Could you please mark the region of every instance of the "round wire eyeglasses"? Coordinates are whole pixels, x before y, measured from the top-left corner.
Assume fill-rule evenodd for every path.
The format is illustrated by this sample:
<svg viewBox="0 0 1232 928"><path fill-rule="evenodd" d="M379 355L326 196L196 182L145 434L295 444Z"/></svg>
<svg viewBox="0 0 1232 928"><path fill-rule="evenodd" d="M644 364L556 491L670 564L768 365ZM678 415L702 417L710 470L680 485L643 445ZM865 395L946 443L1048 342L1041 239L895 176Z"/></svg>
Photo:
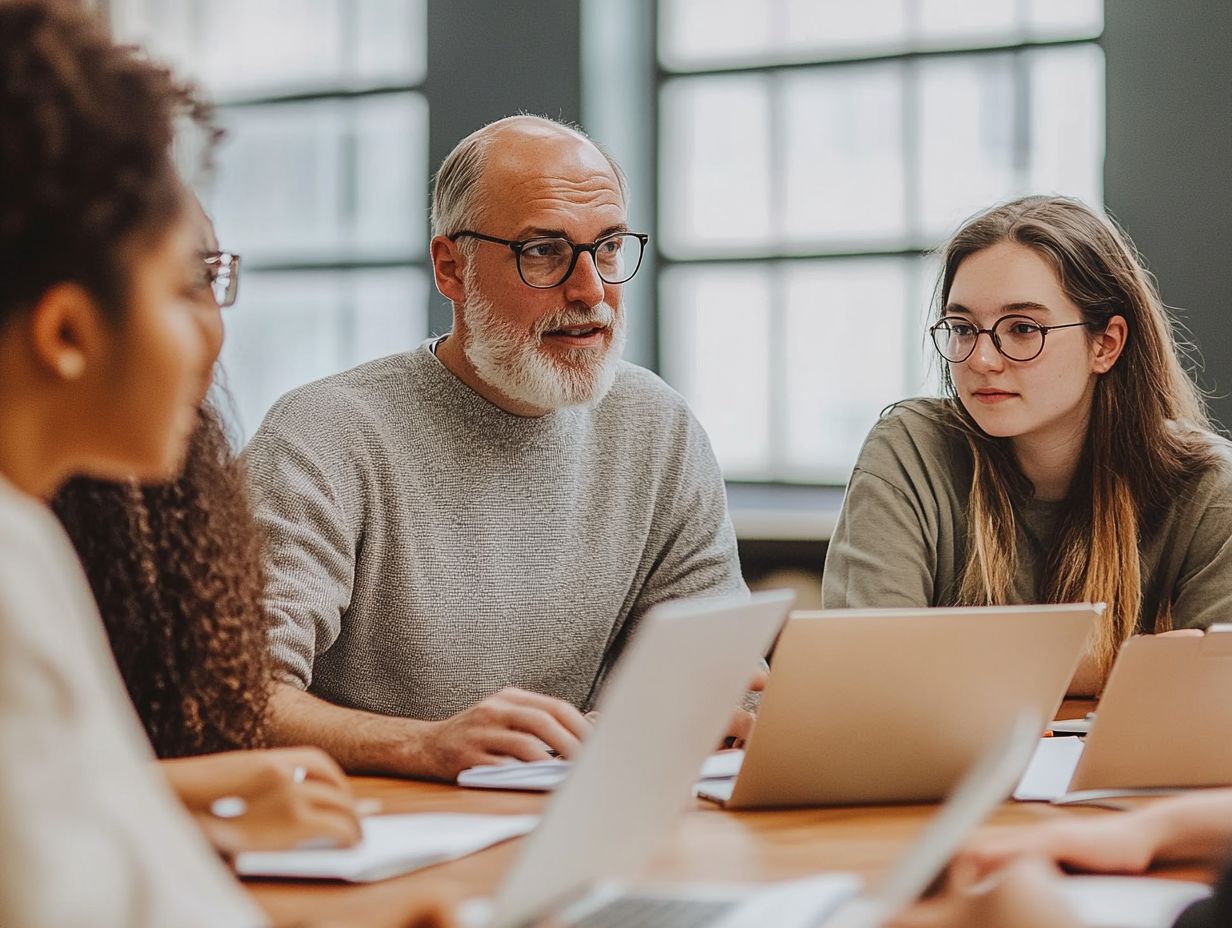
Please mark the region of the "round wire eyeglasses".
<svg viewBox="0 0 1232 928"><path fill-rule="evenodd" d="M965 362L974 352L979 336L987 333L998 352L1009 360L1023 362L1032 360L1042 353L1048 333L1055 330L1079 327L1090 327L1093 323L1087 321L1056 325L1044 325L1029 317L1018 315L1008 315L997 319L989 328L981 328L968 320L958 317L944 317L929 328L934 347L944 359L953 363Z"/></svg>

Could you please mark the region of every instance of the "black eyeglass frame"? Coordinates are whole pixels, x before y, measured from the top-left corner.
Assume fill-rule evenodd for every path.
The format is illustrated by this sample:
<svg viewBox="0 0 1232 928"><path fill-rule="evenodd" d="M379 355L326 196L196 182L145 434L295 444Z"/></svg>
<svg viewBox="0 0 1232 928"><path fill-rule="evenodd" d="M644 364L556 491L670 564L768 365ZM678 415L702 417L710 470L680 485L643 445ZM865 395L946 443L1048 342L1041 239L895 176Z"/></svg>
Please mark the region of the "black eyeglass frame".
<svg viewBox="0 0 1232 928"><path fill-rule="evenodd" d="M600 279L611 285L623 284L632 279L640 268L649 238L649 234L626 231L610 233L590 243L574 243L560 236L540 236L523 240L508 240L465 229L447 236L451 242L464 237L508 247L514 254L520 279L529 287L536 289L553 289L567 281L574 271L580 254L588 251ZM522 253L527 246L543 241L563 241L572 248L572 256L567 268L559 280L551 285L537 285L527 281L521 266ZM605 277L596 258L596 250L601 244L614 238L632 236L640 245L638 259L631 272L620 280L611 280Z"/></svg>
<svg viewBox="0 0 1232 928"><path fill-rule="evenodd" d="M937 342L937 334L941 329L960 317L944 317L929 327L929 331L934 347L943 359L952 363L962 363L968 360L974 352L980 335L987 334L998 353L1010 361L1025 362L1033 360L1042 354L1048 333L1054 330L1078 327L1093 327L1097 324L1089 321L1055 325L1046 325L1038 322L1030 317L1016 314L1010 314L999 318L988 328L981 328L965 320L960 320L965 324L971 324L975 330L970 349L960 358L951 358L945 353ZM1007 320L1022 320L1038 328L1041 336L1039 349L1031 356L1023 358L1014 357L1006 352L995 329Z"/></svg>
<svg viewBox="0 0 1232 928"><path fill-rule="evenodd" d="M238 296L239 274L241 263L240 255L224 251L202 253L202 259L206 267L208 281L218 306L223 309L234 305ZM221 280L223 283L220 291L218 284Z"/></svg>

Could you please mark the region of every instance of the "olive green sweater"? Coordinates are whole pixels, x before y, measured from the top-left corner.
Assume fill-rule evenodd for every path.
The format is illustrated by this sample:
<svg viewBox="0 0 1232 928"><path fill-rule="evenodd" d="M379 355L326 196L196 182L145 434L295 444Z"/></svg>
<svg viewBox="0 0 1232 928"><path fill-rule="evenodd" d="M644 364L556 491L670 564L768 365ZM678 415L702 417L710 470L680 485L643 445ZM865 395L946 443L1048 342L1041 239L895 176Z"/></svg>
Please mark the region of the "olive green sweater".
<svg viewBox="0 0 1232 928"><path fill-rule="evenodd" d="M829 548L823 578L823 601L826 608L952 605L966 552L968 498L973 464L963 436L945 423L946 399L916 399L897 404L873 427L860 453ZM1151 633L1161 604L1171 602L1174 627L1206 627L1215 622L1232 621L1232 444L1213 434L1209 438L1219 462L1185 487L1178 487L1174 506L1142 537L1143 603L1138 630ZM1014 602L1040 602L1041 573L1065 504L1031 499L1019 505Z"/></svg>

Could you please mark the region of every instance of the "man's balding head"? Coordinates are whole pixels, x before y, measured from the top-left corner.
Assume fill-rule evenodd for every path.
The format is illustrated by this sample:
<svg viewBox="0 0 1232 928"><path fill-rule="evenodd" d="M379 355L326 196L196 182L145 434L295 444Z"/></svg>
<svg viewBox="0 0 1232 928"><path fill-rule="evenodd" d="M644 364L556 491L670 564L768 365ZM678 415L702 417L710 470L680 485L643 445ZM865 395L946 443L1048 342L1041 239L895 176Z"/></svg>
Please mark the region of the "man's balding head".
<svg viewBox="0 0 1232 928"><path fill-rule="evenodd" d="M519 115L504 118L484 126L462 140L444 160L434 180L431 218L432 234L449 236L464 229L480 226L487 203L488 174L500 175L491 179L498 183L533 177L543 163L565 159L587 161L598 155L602 160L594 159L594 170L609 171L616 181L623 201L627 204L627 182L624 172L612 156L576 127L541 116Z"/></svg>

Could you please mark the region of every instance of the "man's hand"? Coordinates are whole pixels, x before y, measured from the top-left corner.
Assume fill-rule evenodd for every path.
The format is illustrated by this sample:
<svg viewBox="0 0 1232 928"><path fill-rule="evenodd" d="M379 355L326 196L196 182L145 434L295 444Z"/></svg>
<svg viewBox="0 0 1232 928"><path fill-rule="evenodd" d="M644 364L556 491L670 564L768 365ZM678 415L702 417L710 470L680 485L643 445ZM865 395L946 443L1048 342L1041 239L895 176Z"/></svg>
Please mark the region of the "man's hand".
<svg viewBox="0 0 1232 928"><path fill-rule="evenodd" d="M751 711L741 708L735 711L730 720L720 743L720 749L733 748L743 748L751 735L756 723L756 715ZM759 670L747 687L747 692L762 692L768 681L768 672L764 670Z"/></svg>
<svg viewBox="0 0 1232 928"><path fill-rule="evenodd" d="M564 759L572 759L592 726L575 707L560 700L513 687L509 687L451 718L430 724L419 745L422 755L415 760L428 776L451 781L463 770L476 765L496 764L509 760L538 761L550 758L549 749Z"/></svg>

